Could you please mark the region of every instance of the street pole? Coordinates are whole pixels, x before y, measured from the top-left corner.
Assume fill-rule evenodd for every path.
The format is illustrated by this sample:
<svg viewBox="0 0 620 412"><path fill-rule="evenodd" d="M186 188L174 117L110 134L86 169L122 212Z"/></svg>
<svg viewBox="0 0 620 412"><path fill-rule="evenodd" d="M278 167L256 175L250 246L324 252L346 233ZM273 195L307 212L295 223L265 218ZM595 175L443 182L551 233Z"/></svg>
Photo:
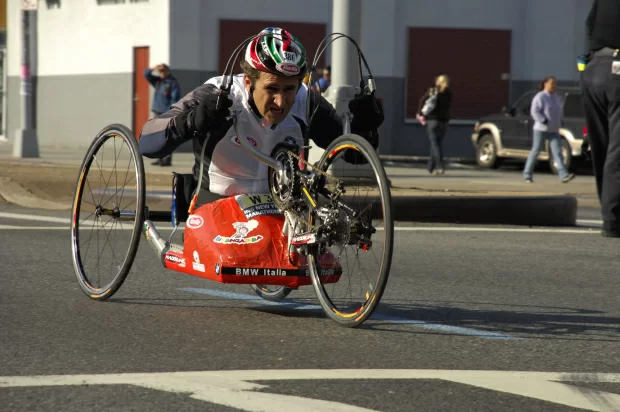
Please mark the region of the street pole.
<svg viewBox="0 0 620 412"><path fill-rule="evenodd" d="M34 126L34 105L35 103L32 84L31 50L36 43L37 0L21 0L21 19L22 41L21 71L20 69L21 87L20 91L21 99L21 128L16 131L13 152L13 157L39 157L38 143L36 130Z"/></svg>
<svg viewBox="0 0 620 412"><path fill-rule="evenodd" d="M352 99L355 91L355 85L360 82L356 75L357 69L356 49L349 39L341 38L332 43L331 66L332 66L331 81L329 97L333 99L338 112L348 111L348 101ZM361 0L333 0L333 32L337 32L345 34L354 39L359 45L361 36ZM340 107L343 103L347 103L344 107Z"/></svg>
<svg viewBox="0 0 620 412"><path fill-rule="evenodd" d="M324 95L325 99L331 103L341 117L349 111L348 104L354 97L356 89L359 85L359 73L357 53L357 48L348 38L340 38L331 43L331 83ZM362 9L361 0L333 0L332 23L332 32L345 34L351 37L361 49L361 15ZM351 177L355 178L362 177L374 177L374 173L370 165L350 165L342 160L338 160L332 164L330 172L335 176L342 178ZM324 151L312 144L313 148L310 152L309 160L312 164L320 159ZM333 35L330 39L337 37Z"/></svg>

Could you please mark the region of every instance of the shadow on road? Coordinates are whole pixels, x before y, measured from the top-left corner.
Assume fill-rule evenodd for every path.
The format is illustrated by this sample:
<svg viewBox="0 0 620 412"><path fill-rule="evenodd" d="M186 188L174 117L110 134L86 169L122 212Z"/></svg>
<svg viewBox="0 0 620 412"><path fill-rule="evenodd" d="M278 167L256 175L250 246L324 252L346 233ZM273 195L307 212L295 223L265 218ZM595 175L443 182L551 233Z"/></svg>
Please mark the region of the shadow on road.
<svg viewBox="0 0 620 412"><path fill-rule="evenodd" d="M440 302L422 301L404 302L382 301L377 312L394 317L460 327L507 335L524 339L543 339L608 341L613 342L620 341L620 317L605 316L606 312L579 308L530 306L526 305L512 305L493 303L467 302ZM364 327L375 328L389 325L390 322L378 321L378 323L370 323ZM423 333L434 333L427 331Z"/></svg>
<svg viewBox="0 0 620 412"><path fill-rule="evenodd" d="M361 326L362 329L401 333L456 335L460 333L422 328L401 327L398 323L405 321L423 322L427 324L446 325L499 334L525 339L577 340L608 342L620 342L620 317L609 317L604 311L587 309L549 306L512 305L495 303L467 302L398 301L383 300L376 311L381 320L372 319ZM243 302L222 297L211 297L206 296L184 299L172 299L110 298L109 303L181 307L189 308L224 307L257 311L285 317L298 318L326 318L320 308L309 310L297 310L298 306L317 305L316 299L287 299L278 305L265 302L259 299ZM383 320L387 318L396 321Z"/></svg>

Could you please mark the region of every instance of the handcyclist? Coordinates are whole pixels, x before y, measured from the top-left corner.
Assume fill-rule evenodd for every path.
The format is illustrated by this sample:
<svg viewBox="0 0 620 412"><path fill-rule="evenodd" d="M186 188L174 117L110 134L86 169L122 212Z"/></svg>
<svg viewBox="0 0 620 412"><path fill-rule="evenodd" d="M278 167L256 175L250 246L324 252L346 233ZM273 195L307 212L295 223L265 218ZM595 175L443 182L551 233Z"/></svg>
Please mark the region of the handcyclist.
<svg viewBox="0 0 620 412"><path fill-rule="evenodd" d="M301 82L310 69L305 49L298 39L286 30L269 27L260 32L258 37L248 44L241 66L243 73L234 76L229 98L222 94L221 109L217 109L218 92L224 76L214 77L187 94L166 112L148 121L141 132L139 142L140 153L149 158L161 158L167 156L183 143L191 140L195 159L193 170L194 180L198 179L202 144L207 138L204 160L204 171L198 203L203 204L222 197L251 193L269 193L267 166L256 159L241 145L240 139L246 139L256 148L267 154L288 137L293 137L299 148L303 146L305 133L323 150L336 138L343 134L342 120L335 110L324 98L311 94L311 122L306 117L307 86ZM348 103L352 115L351 132L366 137L376 150L378 143L378 128L384 120L383 111L373 92L369 95L359 95ZM231 111L238 112L238 137L232 124ZM351 164L357 161L353 155L344 159Z"/></svg>

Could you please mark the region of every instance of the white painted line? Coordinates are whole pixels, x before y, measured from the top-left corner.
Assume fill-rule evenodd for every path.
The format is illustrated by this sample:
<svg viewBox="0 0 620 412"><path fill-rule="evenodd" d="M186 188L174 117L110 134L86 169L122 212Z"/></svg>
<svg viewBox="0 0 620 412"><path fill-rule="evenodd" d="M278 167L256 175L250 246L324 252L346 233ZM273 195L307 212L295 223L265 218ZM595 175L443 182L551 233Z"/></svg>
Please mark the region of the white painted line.
<svg viewBox="0 0 620 412"><path fill-rule="evenodd" d="M449 227L395 227L395 231L412 232L486 232L509 233L554 233L573 234L588 235L599 234L599 231L583 228L585 229L530 229L508 228L493 228ZM29 226L7 225L0 225L0 230L70 230L69 222L66 226ZM174 229L169 225L165 224L160 226L156 226L158 231L168 231ZM133 226L128 223L122 227L117 227L116 230L133 230ZM178 230L183 230L185 226L179 226ZM377 229L381 231L382 227Z"/></svg>
<svg viewBox="0 0 620 412"><path fill-rule="evenodd" d="M430 232L435 231L442 232L506 232L517 233L521 232L526 233L556 233L579 234L598 234L598 232L586 229L567 229L545 228L524 228L512 227L508 228L496 227L464 227L460 226L440 227L434 227L426 226L422 227L408 226L395 226L394 231L405 231ZM67 229L71 223L70 219L56 217L14 213L0 212L0 218L22 220L37 221L55 223L64 223L68 227L33 227L4 225L0 225L0 229L7 229L18 230L22 228L25 230L52 230ZM173 230L168 222L156 222L158 230ZM602 224L600 221L588 220L584 220L580 222L598 222ZM132 230L132 227L124 227L125 230ZM178 229L183 229L185 225L180 225ZM384 228L376 228L380 231Z"/></svg>
<svg viewBox="0 0 620 412"><path fill-rule="evenodd" d="M98 385L132 385L174 393L183 393L195 399L249 411L311 411L322 410L338 412L356 412L369 410L343 403L256 391L270 386L254 383L254 381L337 380L361 380L360 384L373 380L443 380L544 401L576 408L595 411L620 409L620 395L581 387L567 385L560 382L620 383L620 373L545 372L466 370L369 369L292 369L286 370L270 369L264 370L200 371L184 372L136 373L75 375L10 376L0 377L0 387L32 387Z"/></svg>
<svg viewBox="0 0 620 412"><path fill-rule="evenodd" d="M586 229L566 229L544 228L506 228L484 227L395 227L395 231L429 232L493 232L516 233L556 233L579 234L598 234L598 232ZM383 230L383 228L377 228L377 230Z"/></svg>
<svg viewBox="0 0 620 412"><path fill-rule="evenodd" d="M63 230L68 232L71 230L70 226L27 226L5 225L0 225L0 230L39 230L43 231L48 230L56 231ZM133 230L133 226L127 225L122 227L118 226L114 230ZM157 227L157 230L161 232L164 231L170 231L174 229L170 226L164 227ZM183 229L180 226L178 230ZM83 230L89 230L88 228Z"/></svg>
<svg viewBox="0 0 620 412"><path fill-rule="evenodd" d="M63 218L47 216L38 215L30 214L22 214L14 213L0 212L0 218L11 219L25 220L34 221L48 222L55 223L64 223L68 225L71 223L70 218Z"/></svg>
<svg viewBox="0 0 620 412"><path fill-rule="evenodd" d="M575 222L579 225L595 225L602 226L603 222L602 220L593 220L583 219L579 219Z"/></svg>

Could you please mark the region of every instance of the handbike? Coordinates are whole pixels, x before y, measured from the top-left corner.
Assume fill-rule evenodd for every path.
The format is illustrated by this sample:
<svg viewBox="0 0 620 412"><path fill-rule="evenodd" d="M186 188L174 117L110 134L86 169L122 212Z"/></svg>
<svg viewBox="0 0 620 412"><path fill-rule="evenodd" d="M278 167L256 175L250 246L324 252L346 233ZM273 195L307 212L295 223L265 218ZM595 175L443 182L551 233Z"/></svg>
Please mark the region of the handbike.
<svg viewBox="0 0 620 412"><path fill-rule="evenodd" d="M222 283L249 284L259 296L272 301L283 300L293 289L312 284L323 311L341 326L358 327L373 313L385 290L391 265L393 241L392 201L387 177L376 151L365 138L350 133L350 113L343 113L344 134L329 145L318 162L313 165L306 161L309 146L300 147L292 140L285 141L268 154L260 152L247 139L239 138L239 144L258 160L267 165L270 193L244 194L228 197L195 207L195 201L202 182L203 162L188 211L184 214L177 207L179 187L173 183L172 208L166 211L151 211L145 205L146 189L144 166L134 134L120 123L107 126L95 137L82 163L74 198L71 231L73 263L78 282L84 293L96 300L107 300L120 288L131 269L142 234L152 247L164 268ZM232 70L240 52L253 37L244 41L234 52L226 67L220 93L227 94L232 84ZM172 222L173 230L168 240L163 239L154 222ZM349 171L361 166L373 176L351 185L349 181L363 174L358 171ZM180 223L185 223L182 246L172 241ZM124 247L123 253L102 256L106 245ZM359 258L370 255L370 262L349 264L349 257ZM369 93L374 85L369 69L369 86L364 87L362 75L361 93ZM117 239L119 230L132 233L127 242ZM106 157L104 143L114 144L114 152ZM119 176L116 169L119 163L128 165L125 173ZM90 171L101 181L100 186L93 187ZM99 281L106 268L112 275L110 280ZM232 112L234 130L237 137L237 113ZM335 177L333 171L346 166L347 171ZM356 200L356 194L365 188L370 192ZM360 277L359 286L351 284L356 276ZM354 194L349 195L345 189L345 181ZM336 291L338 287L346 288L342 296ZM95 266L88 264L89 251ZM362 276L366 268L374 273ZM359 292L359 301L354 301L354 294ZM322 52L316 51L315 64ZM361 67L362 54L358 47ZM106 160L113 165L106 168Z"/></svg>

